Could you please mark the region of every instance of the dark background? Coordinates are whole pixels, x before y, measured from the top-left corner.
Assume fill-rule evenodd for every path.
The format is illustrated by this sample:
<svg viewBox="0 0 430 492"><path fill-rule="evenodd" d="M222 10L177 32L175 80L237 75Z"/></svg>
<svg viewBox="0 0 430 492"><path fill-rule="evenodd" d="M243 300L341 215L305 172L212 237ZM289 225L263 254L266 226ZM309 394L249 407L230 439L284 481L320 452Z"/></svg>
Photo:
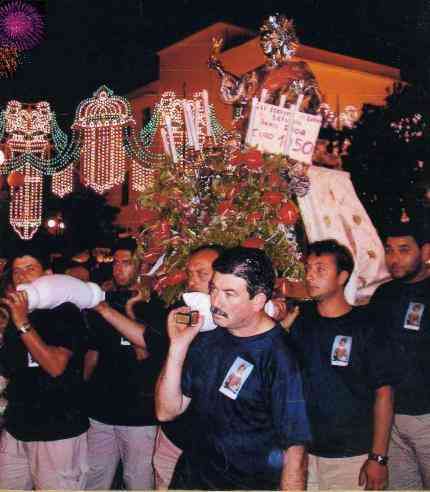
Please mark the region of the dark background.
<svg viewBox="0 0 430 492"><path fill-rule="evenodd" d="M122 96L157 77L157 62L156 51L198 30L218 21L229 22L257 30L265 16L278 12L294 19L300 40L305 44L402 68L402 77L407 80L427 80L430 48L430 1L410 0L406 2L389 2L385 0L367 0L343 1L337 0L261 1L255 5L248 0L220 0L213 2L198 0L35 0L27 2L38 6L45 15L46 28L45 39L38 47L28 52L25 60L12 79L0 79L0 109L12 98L25 102L49 101L65 131L72 120L78 103L91 95L101 84L105 84Z"/></svg>

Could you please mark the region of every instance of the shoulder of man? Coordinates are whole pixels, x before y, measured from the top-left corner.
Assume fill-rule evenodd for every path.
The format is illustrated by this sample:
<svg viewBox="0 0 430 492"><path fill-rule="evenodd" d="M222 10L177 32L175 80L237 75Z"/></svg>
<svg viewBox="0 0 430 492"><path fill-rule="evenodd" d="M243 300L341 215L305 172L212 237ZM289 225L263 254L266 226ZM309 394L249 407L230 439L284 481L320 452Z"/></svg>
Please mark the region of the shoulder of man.
<svg viewBox="0 0 430 492"><path fill-rule="evenodd" d="M399 281L393 279L379 285L376 289L372 296L371 296L369 304L379 301L385 298L388 298L395 294L402 289L403 284Z"/></svg>

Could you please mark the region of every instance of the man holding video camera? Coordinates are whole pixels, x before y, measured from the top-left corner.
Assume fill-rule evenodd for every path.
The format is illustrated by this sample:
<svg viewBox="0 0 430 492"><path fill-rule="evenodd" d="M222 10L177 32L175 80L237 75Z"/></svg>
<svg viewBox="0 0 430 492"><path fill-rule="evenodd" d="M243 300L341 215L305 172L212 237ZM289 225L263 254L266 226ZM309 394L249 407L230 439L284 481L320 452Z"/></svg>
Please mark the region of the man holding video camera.
<svg viewBox="0 0 430 492"><path fill-rule="evenodd" d="M88 396L90 427L88 434L89 456L89 472L87 489L108 490L111 486L120 459L123 467L123 480L128 490L144 490L153 488L152 458L156 431L156 420L154 410L154 386L165 352L165 337L160 329L164 324L164 310L161 301L152 299L147 303L141 302L141 295L135 290L139 268L138 262L134 257L136 243L132 238L118 240L113 249L113 291L107 297L109 303L101 303L92 311L87 311L87 319L90 331L90 349L86 355L85 376L88 381ZM134 307L138 304L142 319L136 319Z"/></svg>
<svg viewBox="0 0 430 492"><path fill-rule="evenodd" d="M275 278L274 270L269 258L260 250L238 247L225 251L213 263L214 274L210 287L211 309L217 328L206 333L198 334L204 320L201 314L196 324L183 324L183 316L190 308L179 308L169 313L168 322L170 345L166 361L157 383L156 398L157 417L162 421L173 420L192 406L192 429L197 436L179 458L171 484L171 489L224 490L303 490L305 485L306 454L305 445L311 440L302 391L302 381L295 356L286 345L282 328L265 313L264 306L272 294Z"/></svg>

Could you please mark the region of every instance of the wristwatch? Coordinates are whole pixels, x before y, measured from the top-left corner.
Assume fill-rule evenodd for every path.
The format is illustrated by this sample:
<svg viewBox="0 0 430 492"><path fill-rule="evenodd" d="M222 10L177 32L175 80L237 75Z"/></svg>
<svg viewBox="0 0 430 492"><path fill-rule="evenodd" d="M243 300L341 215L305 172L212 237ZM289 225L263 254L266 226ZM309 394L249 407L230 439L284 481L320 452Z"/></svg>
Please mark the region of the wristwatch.
<svg viewBox="0 0 430 492"><path fill-rule="evenodd" d="M373 453L369 453L368 455L368 459L371 460L375 461L381 465L386 466L388 462L388 456L381 455Z"/></svg>
<svg viewBox="0 0 430 492"><path fill-rule="evenodd" d="M27 333L33 329L33 328L30 322L27 322L22 325L17 327L18 333L21 336Z"/></svg>

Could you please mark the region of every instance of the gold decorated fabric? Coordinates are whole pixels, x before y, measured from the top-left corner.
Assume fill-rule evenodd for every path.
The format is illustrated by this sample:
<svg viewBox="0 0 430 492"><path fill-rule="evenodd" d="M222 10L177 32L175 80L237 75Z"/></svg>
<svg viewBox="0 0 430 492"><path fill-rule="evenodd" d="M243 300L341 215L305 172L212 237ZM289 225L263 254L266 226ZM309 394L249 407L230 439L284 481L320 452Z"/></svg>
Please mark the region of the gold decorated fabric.
<svg viewBox="0 0 430 492"><path fill-rule="evenodd" d="M298 199L298 201L309 242L319 241L325 239L335 239L349 248L354 257L355 263L355 269L345 289L345 294L349 303L355 305L366 303L378 285L390 279L385 265L383 245L373 225L357 195L351 181L349 173L313 166L309 166L308 175L310 182L310 190L306 196Z"/></svg>

